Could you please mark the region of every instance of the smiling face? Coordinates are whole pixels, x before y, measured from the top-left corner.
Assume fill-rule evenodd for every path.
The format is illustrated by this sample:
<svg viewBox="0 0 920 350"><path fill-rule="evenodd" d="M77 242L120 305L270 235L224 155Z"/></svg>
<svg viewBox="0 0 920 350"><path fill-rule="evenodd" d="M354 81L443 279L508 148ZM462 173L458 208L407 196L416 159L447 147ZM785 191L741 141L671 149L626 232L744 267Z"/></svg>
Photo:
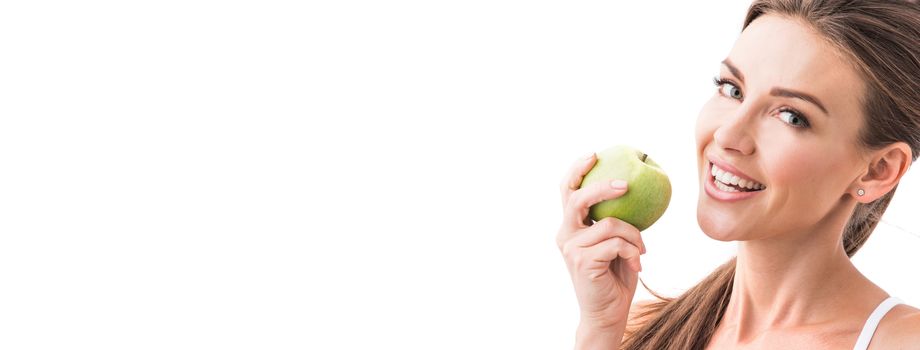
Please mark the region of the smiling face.
<svg viewBox="0 0 920 350"><path fill-rule="evenodd" d="M851 186L866 166L856 140L863 116L861 110L864 85L858 73L814 32L801 22L778 16L765 15L752 22L742 33L720 68L721 84L700 111L696 127L697 156L701 183L697 216L701 229L712 238L723 241L756 239L790 233L808 234L833 211L843 208ZM710 161L725 164L721 168L735 168L734 173L765 185L766 189L744 195L720 192L716 186L706 188L713 180Z"/></svg>

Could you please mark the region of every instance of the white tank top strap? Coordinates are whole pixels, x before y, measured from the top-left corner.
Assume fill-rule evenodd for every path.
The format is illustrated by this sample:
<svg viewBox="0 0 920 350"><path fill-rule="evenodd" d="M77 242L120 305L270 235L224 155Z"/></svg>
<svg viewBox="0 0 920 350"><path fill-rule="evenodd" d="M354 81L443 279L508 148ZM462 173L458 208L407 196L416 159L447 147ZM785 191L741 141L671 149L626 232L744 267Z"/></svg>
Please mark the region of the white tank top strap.
<svg viewBox="0 0 920 350"><path fill-rule="evenodd" d="M864 326L857 340L854 350L864 350L868 349L869 344L875 332L878 325L883 317L896 305L903 303L900 299L890 296L879 304L877 308L871 313Z"/></svg>

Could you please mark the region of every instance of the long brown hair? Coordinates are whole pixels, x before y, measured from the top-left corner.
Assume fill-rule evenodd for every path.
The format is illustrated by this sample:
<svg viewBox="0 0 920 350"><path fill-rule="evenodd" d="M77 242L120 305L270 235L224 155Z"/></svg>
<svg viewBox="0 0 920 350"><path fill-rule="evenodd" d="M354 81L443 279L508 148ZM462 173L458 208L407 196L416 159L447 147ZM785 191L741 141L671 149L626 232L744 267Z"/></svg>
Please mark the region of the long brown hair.
<svg viewBox="0 0 920 350"><path fill-rule="evenodd" d="M801 21L816 30L824 39L846 57L867 84L866 94L862 99L862 113L865 117L857 140L864 150L876 150L896 142L906 142L912 151L912 162L920 155L920 4L913 0L755 0L748 9L742 31L760 15L771 14ZM660 300L647 305L633 319L646 320L639 324L629 324L621 349L704 349L721 320L731 295L736 261L734 256L697 284L676 298L663 297L642 285ZM874 201L866 204L857 204L843 232L843 244L847 255L851 257L858 251L875 228L896 190L896 185L890 192Z"/></svg>

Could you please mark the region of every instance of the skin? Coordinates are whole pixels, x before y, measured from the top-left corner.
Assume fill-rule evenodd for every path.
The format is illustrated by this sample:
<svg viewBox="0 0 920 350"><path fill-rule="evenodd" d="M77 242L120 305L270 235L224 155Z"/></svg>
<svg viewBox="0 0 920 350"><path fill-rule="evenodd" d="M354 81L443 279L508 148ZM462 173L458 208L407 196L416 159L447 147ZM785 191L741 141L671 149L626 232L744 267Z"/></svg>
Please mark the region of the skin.
<svg viewBox="0 0 920 350"><path fill-rule="evenodd" d="M861 77L845 58L801 21L767 14L754 21L739 37L727 58L743 74L744 82L722 63L719 77L732 81L717 90L700 111L695 132L700 181L697 219L702 230L714 240L738 242L736 273L730 303L707 349L852 348L867 317L889 294L860 273L847 257L841 243L844 227L857 202L868 203L891 191L911 164L911 148L899 142L878 150L862 150L856 138L864 119L860 105L866 88ZM713 155L768 187L752 198L736 202L721 202L708 195L702 186L711 179L708 159ZM920 313L917 308L902 304L891 310L882 321L869 349L920 348ZM805 92L817 98L828 113L801 99L771 96L773 86ZM795 128L801 121L777 109L790 106L806 117L809 128ZM865 196L856 196L858 188L866 191Z"/></svg>

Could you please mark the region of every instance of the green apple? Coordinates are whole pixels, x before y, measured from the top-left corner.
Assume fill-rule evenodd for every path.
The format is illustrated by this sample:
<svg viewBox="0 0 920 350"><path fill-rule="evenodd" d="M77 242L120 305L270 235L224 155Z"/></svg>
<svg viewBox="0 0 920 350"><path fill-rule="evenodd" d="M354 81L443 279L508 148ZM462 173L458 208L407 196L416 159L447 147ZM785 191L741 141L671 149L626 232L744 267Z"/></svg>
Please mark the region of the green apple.
<svg viewBox="0 0 920 350"><path fill-rule="evenodd" d="M671 195L671 187L669 179L660 166L649 158L646 154L626 145L617 145L597 153L597 159L595 165L583 178L580 188L597 181L604 181L608 183L614 179L626 180L628 190L624 195L592 205L589 210L589 215L595 222L607 217L615 217L632 225L641 231L649 227L660 218L668 207Z"/></svg>

